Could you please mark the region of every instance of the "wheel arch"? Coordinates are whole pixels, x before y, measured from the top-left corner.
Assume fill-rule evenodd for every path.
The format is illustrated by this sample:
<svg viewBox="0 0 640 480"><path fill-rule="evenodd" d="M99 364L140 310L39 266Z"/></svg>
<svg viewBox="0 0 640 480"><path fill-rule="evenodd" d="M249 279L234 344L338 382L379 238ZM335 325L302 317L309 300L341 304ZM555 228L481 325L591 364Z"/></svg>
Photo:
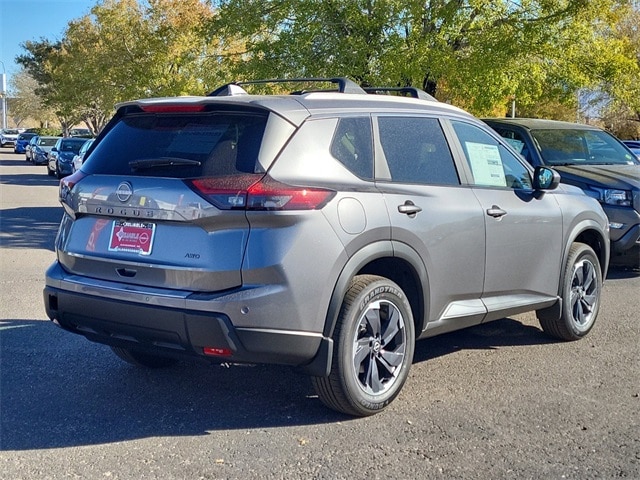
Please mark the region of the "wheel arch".
<svg viewBox="0 0 640 480"><path fill-rule="evenodd" d="M562 259L562 265L566 264L571 247L574 243L582 243L587 245L592 248L599 261L603 282L605 278L608 268L610 252L609 241L608 236L603 236L601 225L594 221L589 220L581 223L574 228L573 233L569 236L564 248ZM543 319L559 319L562 311L562 290L565 278L565 269L562 267L558 284L558 300L554 305L537 311L538 318Z"/></svg>
<svg viewBox="0 0 640 480"><path fill-rule="evenodd" d="M583 243L590 246L594 251L598 258L603 279L605 278L608 268L610 253L609 240L602 235L600 228L597 224L591 222L587 222L578 229L575 230L570 241L565 245L565 249L563 253L563 265L567 258L571 245L577 242Z"/></svg>
<svg viewBox="0 0 640 480"><path fill-rule="evenodd" d="M417 339L424 329L426 321L426 307L428 300L429 285L427 271L423 261L418 253L406 244L392 241L380 241L365 246L350 257L341 272L335 284L327 310L323 332L323 339L318 352L315 357L309 364L299 367L302 372L315 376L328 376L331 367L333 346L333 341L332 337L344 298L352 279L356 276L365 274L376 275L387 278L400 286L410 303Z"/></svg>

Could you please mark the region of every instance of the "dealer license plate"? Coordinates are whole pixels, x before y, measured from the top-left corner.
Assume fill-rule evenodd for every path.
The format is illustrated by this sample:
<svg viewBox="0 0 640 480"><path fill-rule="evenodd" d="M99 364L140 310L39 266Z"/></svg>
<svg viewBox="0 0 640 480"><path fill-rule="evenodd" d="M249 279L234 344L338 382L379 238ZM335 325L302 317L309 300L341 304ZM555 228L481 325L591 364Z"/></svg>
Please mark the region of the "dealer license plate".
<svg viewBox="0 0 640 480"><path fill-rule="evenodd" d="M155 230L155 224L144 222L132 222L117 220L113 223L110 239L109 251L114 251L136 253L142 255L150 255L153 243Z"/></svg>

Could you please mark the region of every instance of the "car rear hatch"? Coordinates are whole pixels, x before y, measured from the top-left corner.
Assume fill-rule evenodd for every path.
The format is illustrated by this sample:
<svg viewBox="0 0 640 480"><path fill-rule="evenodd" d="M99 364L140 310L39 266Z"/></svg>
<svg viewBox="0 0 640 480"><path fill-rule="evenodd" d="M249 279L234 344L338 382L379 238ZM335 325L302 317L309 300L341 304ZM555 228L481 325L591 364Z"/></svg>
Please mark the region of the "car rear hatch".
<svg viewBox="0 0 640 480"><path fill-rule="evenodd" d="M268 110L249 106L177 103L154 104L150 106L128 105L121 109L95 144L81 170L61 182L60 195L66 214L62 221L56 245L59 263L70 273L96 279L148 287L208 292L234 288L242 284L241 267L250 227L245 212L248 188L264 178L268 163L282 146L294 130L293 126ZM262 146L266 130L270 132L267 160Z"/></svg>

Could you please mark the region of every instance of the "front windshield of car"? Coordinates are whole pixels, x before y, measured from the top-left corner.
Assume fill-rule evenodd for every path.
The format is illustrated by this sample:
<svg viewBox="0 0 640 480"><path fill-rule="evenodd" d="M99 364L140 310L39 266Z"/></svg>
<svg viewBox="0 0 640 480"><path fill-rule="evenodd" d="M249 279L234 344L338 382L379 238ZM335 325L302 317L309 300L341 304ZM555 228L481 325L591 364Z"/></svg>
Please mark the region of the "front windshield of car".
<svg viewBox="0 0 640 480"><path fill-rule="evenodd" d="M640 164L638 160L616 139L605 131L581 129L545 129L533 130L532 134L538 145L542 157L546 165L603 165L626 164Z"/></svg>

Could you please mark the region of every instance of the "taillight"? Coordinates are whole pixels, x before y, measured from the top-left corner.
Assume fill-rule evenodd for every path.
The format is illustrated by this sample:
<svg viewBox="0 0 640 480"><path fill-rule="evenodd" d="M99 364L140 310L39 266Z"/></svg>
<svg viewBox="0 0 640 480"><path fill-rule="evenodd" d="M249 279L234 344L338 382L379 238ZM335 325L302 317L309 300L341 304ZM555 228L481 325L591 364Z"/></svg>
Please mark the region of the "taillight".
<svg viewBox="0 0 640 480"><path fill-rule="evenodd" d="M276 210L280 211L293 210L309 210L320 209L335 195L335 191L312 187L302 187L287 185L260 174L252 174L226 177L197 179L190 181L196 191L220 209L265 210Z"/></svg>
<svg viewBox="0 0 640 480"><path fill-rule="evenodd" d="M78 170L70 175L60 180L59 189L59 200L64 201L74 186L87 175L80 170Z"/></svg>

